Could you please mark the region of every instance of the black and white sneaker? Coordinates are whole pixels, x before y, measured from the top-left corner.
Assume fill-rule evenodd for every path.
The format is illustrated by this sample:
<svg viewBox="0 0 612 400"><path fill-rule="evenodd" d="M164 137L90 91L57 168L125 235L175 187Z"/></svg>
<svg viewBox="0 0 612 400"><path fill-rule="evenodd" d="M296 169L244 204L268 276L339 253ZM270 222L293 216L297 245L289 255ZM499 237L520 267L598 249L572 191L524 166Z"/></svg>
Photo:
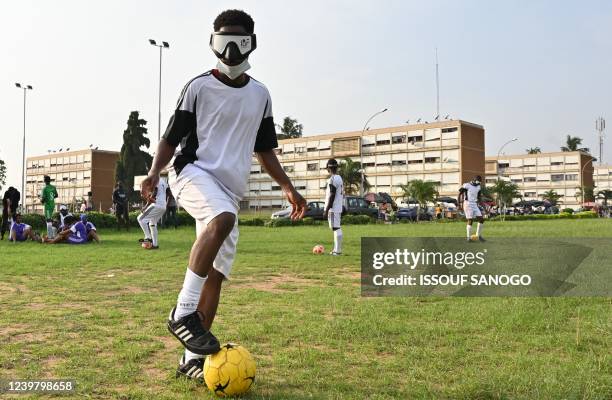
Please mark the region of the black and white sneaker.
<svg viewBox="0 0 612 400"><path fill-rule="evenodd" d="M140 244L141 243L148 242L152 243L152 239L144 238L142 238L138 240Z"/></svg>
<svg viewBox="0 0 612 400"><path fill-rule="evenodd" d="M192 313L180 318L176 321L174 318L176 307L171 310L168 320L167 325L169 332L178 339L184 347L196 354L203 355L216 354L220 349L220 344L216 337L208 330L204 329L202 325L203 315L197 310Z"/></svg>
<svg viewBox="0 0 612 400"><path fill-rule="evenodd" d="M176 378L185 377L183 378L195 380L197 383L204 384L203 374L204 358L192 359L186 362L185 361L185 357L184 354L181 358L179 365L176 371Z"/></svg>

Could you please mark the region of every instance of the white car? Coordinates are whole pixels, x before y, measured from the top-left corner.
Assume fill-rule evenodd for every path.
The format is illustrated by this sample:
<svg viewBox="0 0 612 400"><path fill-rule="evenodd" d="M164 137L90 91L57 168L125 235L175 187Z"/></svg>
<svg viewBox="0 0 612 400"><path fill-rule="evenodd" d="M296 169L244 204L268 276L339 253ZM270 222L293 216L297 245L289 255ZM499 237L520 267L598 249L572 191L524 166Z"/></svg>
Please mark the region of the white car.
<svg viewBox="0 0 612 400"><path fill-rule="evenodd" d="M271 218L271 219L288 218L289 218L291 214L292 208L293 207L289 206L288 207L279 211L272 213Z"/></svg>

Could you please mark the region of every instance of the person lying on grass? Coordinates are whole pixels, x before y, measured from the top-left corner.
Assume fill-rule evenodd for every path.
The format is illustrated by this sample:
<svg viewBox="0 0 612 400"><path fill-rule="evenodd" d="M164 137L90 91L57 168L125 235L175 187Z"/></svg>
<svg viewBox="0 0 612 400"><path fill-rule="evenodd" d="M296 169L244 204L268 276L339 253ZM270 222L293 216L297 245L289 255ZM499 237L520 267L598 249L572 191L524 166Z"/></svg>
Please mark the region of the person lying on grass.
<svg viewBox="0 0 612 400"><path fill-rule="evenodd" d="M82 221L71 215L64 218L64 223L65 229L58 233L52 240L45 236L42 243L53 244L61 243L78 244L86 244L89 240L86 226Z"/></svg>

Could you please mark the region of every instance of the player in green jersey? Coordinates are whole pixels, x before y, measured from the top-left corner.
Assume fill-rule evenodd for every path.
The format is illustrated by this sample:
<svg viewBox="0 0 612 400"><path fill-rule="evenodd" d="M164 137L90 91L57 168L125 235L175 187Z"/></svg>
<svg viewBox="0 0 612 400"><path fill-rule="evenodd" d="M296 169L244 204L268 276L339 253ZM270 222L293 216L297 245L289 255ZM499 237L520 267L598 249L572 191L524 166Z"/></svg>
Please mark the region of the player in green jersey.
<svg viewBox="0 0 612 400"><path fill-rule="evenodd" d="M51 178L45 174L44 178L45 186L42 191L41 196L41 201L44 206L44 211L46 220L47 228L47 237L53 237L52 220L53 214L55 210L55 200L58 196L55 186L51 185Z"/></svg>

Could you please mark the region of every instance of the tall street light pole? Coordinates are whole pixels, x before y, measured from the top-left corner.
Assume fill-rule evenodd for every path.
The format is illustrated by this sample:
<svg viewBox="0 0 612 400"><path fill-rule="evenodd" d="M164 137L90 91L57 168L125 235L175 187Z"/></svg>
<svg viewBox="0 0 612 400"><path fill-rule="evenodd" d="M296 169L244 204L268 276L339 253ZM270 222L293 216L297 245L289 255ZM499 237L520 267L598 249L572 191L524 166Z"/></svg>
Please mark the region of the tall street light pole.
<svg viewBox="0 0 612 400"><path fill-rule="evenodd" d="M497 154L497 169L496 167L497 173L497 177L498 181L500 179L499 160L500 155L503 149L509 144L518 140L518 138L514 138L510 140L502 145L499 150Z"/></svg>
<svg viewBox="0 0 612 400"><path fill-rule="evenodd" d="M164 41L163 40L161 44L157 44L155 40L149 38L149 43L154 46L159 48L159 82L158 105L158 143L161 138L161 96L162 74L162 49L169 49L169 43Z"/></svg>
<svg viewBox="0 0 612 400"><path fill-rule="evenodd" d="M25 170L26 166L25 159L26 132L26 96L27 90L32 90L33 86L20 83L15 83L15 86L20 89L23 89L23 133L22 156L22 170L21 187L22 205L25 207L27 197L25 191Z"/></svg>
<svg viewBox="0 0 612 400"><path fill-rule="evenodd" d="M359 156L360 155L361 177L360 182L361 183L360 188L360 196L362 197L364 194L364 179L365 181L364 175L363 150L363 135L369 123L374 117L387 111L389 109L385 108L386 109L381 110L372 115L366 122L361 132L359 147L360 146Z"/></svg>

